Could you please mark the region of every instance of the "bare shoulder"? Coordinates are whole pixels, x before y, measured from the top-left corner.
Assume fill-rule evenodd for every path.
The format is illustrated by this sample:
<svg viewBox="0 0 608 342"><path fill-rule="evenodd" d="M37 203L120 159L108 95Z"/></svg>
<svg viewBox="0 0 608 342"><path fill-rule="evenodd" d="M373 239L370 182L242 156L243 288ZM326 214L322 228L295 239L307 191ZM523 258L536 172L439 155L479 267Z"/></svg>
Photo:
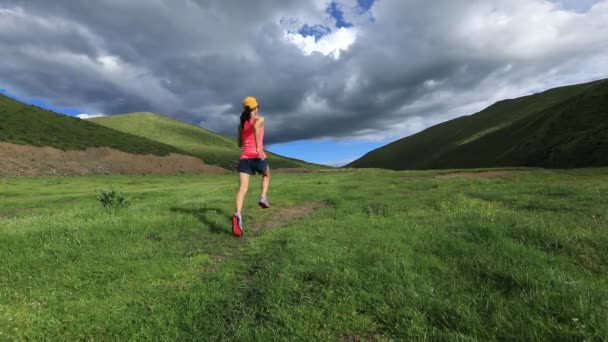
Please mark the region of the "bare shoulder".
<svg viewBox="0 0 608 342"><path fill-rule="evenodd" d="M264 117L260 117L262 116L258 117L255 121L255 126L259 127L263 125L265 121Z"/></svg>

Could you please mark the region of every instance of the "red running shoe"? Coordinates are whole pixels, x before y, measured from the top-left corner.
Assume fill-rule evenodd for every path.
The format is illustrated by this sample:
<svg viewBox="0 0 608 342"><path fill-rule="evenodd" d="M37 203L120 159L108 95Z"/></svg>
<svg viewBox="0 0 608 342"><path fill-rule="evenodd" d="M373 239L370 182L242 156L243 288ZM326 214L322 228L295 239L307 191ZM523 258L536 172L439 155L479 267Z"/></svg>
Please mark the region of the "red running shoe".
<svg viewBox="0 0 608 342"><path fill-rule="evenodd" d="M240 214L234 214L232 218L232 231L235 236L241 237L243 234L243 229L242 218Z"/></svg>

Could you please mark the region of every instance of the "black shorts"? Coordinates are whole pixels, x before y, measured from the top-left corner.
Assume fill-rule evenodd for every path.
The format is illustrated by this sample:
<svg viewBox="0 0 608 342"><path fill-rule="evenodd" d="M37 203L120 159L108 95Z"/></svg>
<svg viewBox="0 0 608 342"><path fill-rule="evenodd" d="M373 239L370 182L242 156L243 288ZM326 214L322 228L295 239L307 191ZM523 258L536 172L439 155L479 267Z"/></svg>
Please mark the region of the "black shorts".
<svg viewBox="0 0 608 342"><path fill-rule="evenodd" d="M240 159L238 166L238 171L241 173L245 173L251 175L255 175L256 173L263 174L268 169L268 164L267 160L256 158L254 159Z"/></svg>

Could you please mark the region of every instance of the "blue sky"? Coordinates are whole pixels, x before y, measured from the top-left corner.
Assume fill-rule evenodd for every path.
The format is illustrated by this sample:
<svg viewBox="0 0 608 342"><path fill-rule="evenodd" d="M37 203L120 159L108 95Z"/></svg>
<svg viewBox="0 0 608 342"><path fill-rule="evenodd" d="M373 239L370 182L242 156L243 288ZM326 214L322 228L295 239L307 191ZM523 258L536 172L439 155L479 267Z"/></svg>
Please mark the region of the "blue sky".
<svg viewBox="0 0 608 342"><path fill-rule="evenodd" d="M565 8L577 11L578 12L583 13L589 10L593 5L597 3L597 0L556 0L554 1L560 4Z"/></svg>
<svg viewBox="0 0 608 342"><path fill-rule="evenodd" d="M386 145L390 141L376 141L372 142L353 140L336 141L328 140L309 140L307 141L299 141L281 144L276 144L266 147L272 152L277 153L285 156L304 160L316 163L333 166L342 166L353 160L357 159L366 153L379 147Z"/></svg>
<svg viewBox="0 0 608 342"><path fill-rule="evenodd" d="M75 116L79 114L87 113L81 109L77 108L63 107L57 107L52 105L46 101L41 99L31 99L23 98L4 89L0 89L0 94L13 98L17 100L28 104L35 105L42 108L66 115Z"/></svg>
<svg viewBox="0 0 608 342"><path fill-rule="evenodd" d="M327 9L327 13L331 15L336 21L336 27L340 28L344 27L345 28L352 27L353 25L347 21L345 20L343 11L340 9L339 5L334 2L332 2Z"/></svg>

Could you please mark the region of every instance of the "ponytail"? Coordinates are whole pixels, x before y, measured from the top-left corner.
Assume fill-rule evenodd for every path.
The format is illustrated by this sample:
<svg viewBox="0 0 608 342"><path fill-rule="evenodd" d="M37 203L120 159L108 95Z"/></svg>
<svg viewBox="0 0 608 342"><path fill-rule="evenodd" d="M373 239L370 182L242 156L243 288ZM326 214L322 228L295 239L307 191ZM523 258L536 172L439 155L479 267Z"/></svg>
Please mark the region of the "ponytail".
<svg viewBox="0 0 608 342"><path fill-rule="evenodd" d="M245 122L247 122L251 117L251 113L252 109L248 106L246 106L240 117L240 128L243 129L244 127Z"/></svg>

